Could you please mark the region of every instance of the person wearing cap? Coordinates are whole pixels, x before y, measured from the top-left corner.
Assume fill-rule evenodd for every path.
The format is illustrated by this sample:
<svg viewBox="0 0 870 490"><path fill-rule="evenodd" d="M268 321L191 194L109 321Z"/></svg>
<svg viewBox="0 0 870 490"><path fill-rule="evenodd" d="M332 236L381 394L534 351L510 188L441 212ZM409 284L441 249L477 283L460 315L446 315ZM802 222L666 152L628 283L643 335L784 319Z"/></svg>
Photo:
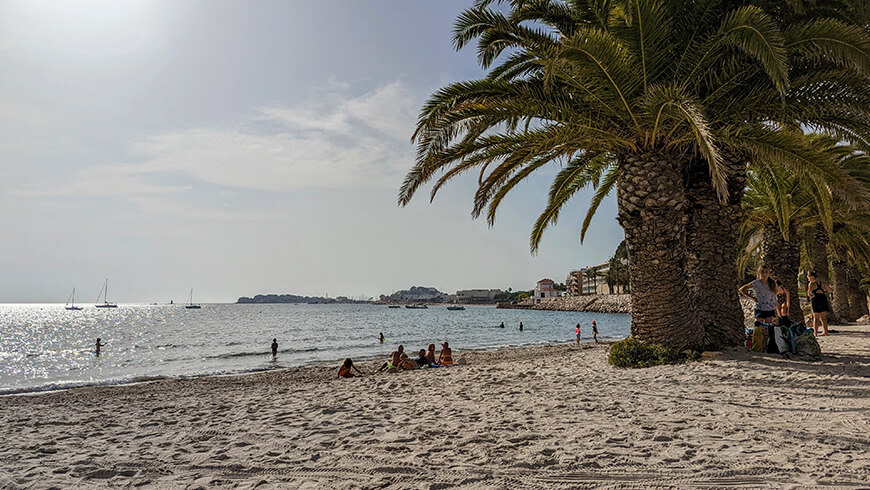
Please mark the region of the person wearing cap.
<svg viewBox="0 0 870 490"><path fill-rule="evenodd" d="M443 365L453 365L452 351L449 347L448 342L443 342L441 351L438 360L438 364Z"/></svg>

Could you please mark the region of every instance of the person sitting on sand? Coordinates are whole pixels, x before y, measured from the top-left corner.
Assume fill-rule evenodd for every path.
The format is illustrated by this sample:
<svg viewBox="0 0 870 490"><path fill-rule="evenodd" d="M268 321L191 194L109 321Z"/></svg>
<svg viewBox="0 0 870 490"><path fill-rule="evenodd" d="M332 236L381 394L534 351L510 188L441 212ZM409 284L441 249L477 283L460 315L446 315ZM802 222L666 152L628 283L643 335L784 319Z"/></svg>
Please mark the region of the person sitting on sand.
<svg viewBox="0 0 870 490"><path fill-rule="evenodd" d="M429 365L429 362L426 354L426 350L424 349L420 349L416 362L420 367Z"/></svg>
<svg viewBox="0 0 870 490"><path fill-rule="evenodd" d="M349 378L355 376L352 371L353 370L360 374L365 374L355 367L351 358L347 358L342 365L339 370L338 375L339 378Z"/></svg>
<svg viewBox="0 0 870 490"><path fill-rule="evenodd" d="M775 293L776 289L776 283L772 277L768 266L762 264L757 271L757 278L751 282L739 288L738 293L755 301L754 317L756 322L765 323L772 323L776 315L777 298ZM752 289L753 295L748 294L748 289Z"/></svg>
<svg viewBox="0 0 870 490"><path fill-rule="evenodd" d="M398 345L397 350L391 353L390 360L384 363L378 370L378 373L386 369L398 368L400 363L401 357L404 353L404 349L402 345Z"/></svg>
<svg viewBox="0 0 870 490"><path fill-rule="evenodd" d="M448 342L444 342L440 345L442 345L442 349L439 356L437 364L444 365L453 365L452 351L449 347Z"/></svg>
<svg viewBox="0 0 870 490"><path fill-rule="evenodd" d="M277 356L278 350L278 346L277 339L273 337L273 343L272 341L271 348L272 356L273 358Z"/></svg>
<svg viewBox="0 0 870 490"><path fill-rule="evenodd" d="M592 322L592 326L594 342L597 344L599 343L598 338L597 340L598 331L596 321L593 320Z"/></svg>
<svg viewBox="0 0 870 490"><path fill-rule="evenodd" d="M435 344L430 344L429 343L427 353L426 351L427 364L432 365L436 364L435 349Z"/></svg>
<svg viewBox="0 0 870 490"><path fill-rule="evenodd" d="M407 355L403 353L400 358L397 367L404 370L409 370L418 369L420 366L415 362L410 359Z"/></svg>
<svg viewBox="0 0 870 490"><path fill-rule="evenodd" d="M97 338L96 340L95 349L95 356L99 356L101 352L101 347L108 345L104 343L101 343L101 338Z"/></svg>

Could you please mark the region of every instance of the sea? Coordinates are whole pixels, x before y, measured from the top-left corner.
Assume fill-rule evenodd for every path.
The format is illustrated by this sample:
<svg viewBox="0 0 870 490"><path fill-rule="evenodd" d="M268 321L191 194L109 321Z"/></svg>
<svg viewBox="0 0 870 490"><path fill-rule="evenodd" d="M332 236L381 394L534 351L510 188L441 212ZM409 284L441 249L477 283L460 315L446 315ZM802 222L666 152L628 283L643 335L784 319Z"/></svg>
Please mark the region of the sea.
<svg viewBox="0 0 870 490"><path fill-rule="evenodd" d="M0 395L17 394L67 389L80 386L122 384L164 377L188 377L235 374L315 364L336 364L346 358L361 360L386 357L401 343L410 355L432 343L449 342L456 355L467 349L485 349L573 342L575 325L581 322L582 342L592 342L591 320L596 320L600 340L617 339L630 335L630 315L506 309L482 305L468 306L462 311L450 311L443 305L433 305L426 309L388 308L381 304L203 304L201 309L186 309L180 305L148 305L122 304L113 309L99 309L87 304L82 311L67 311L62 304L0 304ZM275 358L270 354L271 339L276 338L280 348ZM94 354L95 341L99 337L104 345L100 357ZM381 331L387 339L383 345L378 342ZM517 329L522 321L525 331Z"/></svg>

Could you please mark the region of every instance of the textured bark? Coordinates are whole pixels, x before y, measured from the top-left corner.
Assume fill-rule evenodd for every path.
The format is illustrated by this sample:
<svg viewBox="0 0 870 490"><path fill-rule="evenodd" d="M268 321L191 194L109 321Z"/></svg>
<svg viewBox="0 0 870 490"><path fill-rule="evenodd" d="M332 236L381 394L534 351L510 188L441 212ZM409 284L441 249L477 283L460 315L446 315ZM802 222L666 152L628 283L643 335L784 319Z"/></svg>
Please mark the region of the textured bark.
<svg viewBox="0 0 870 490"><path fill-rule="evenodd" d="M619 221L624 230L629 257L630 283L632 302L632 334L643 341L657 342L676 347L701 347L703 343L703 331L693 318L686 276L686 245L685 240L686 202L679 159L650 151L644 154L635 154L620 158L621 172L618 193Z"/></svg>
<svg viewBox="0 0 870 490"><path fill-rule="evenodd" d="M830 284L829 265L827 249L827 245L830 239L830 236L821 223L817 223L814 228L812 236L812 240L809 247L813 269L817 274L817 278L826 284Z"/></svg>
<svg viewBox="0 0 870 490"><path fill-rule="evenodd" d="M849 301L850 311L849 321L854 321L867 314L867 298L865 293L860 287L860 273L854 265L850 264L846 266L846 282L848 290L847 292Z"/></svg>
<svg viewBox="0 0 870 490"><path fill-rule="evenodd" d="M686 179L686 189L688 205L687 239L687 276L696 320L704 331L704 345L712 351L722 347L742 344L744 337L744 314L740 304L737 292L739 276L736 266L737 254L738 232L742 217L741 201L746 183L746 165L744 160L734 155L727 155L724 162L728 181L728 199L726 203L721 202L712 184L708 163L700 158L693 159L689 166Z"/></svg>
<svg viewBox="0 0 870 490"><path fill-rule="evenodd" d="M845 261L845 251L841 249L835 251L832 255L832 263L833 279L832 308L836 316L841 320L848 321L852 314L849 302L848 290L849 290L846 272L847 265Z"/></svg>
<svg viewBox="0 0 870 490"><path fill-rule="evenodd" d="M764 226L762 237L762 251L764 263L770 267L772 273L790 293L791 297L789 316L793 321L799 321L803 319L799 299L802 295L798 287L798 276L800 264L800 247L794 226L790 225L788 236L790 240L785 240L779 227L773 223Z"/></svg>

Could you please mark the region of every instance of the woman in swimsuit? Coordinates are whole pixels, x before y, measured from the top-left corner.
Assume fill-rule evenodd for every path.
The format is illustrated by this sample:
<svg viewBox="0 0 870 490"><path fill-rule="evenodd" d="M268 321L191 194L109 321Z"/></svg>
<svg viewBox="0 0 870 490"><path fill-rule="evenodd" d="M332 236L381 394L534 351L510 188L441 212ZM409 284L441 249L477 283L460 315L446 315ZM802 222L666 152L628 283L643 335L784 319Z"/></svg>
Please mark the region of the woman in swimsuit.
<svg viewBox="0 0 870 490"><path fill-rule="evenodd" d="M436 364L435 349L435 344L429 344L427 349L428 349L426 353L426 358L429 365L433 365Z"/></svg>
<svg viewBox="0 0 870 490"><path fill-rule="evenodd" d="M830 309L828 298L826 292L830 292L830 289L824 285L821 281L817 280L817 276L815 270L809 274L807 293L811 301L814 333L817 337L819 334L819 326L821 325L823 329L822 336L829 336L828 330L827 313Z"/></svg>
<svg viewBox="0 0 870 490"><path fill-rule="evenodd" d="M790 293L782 284L779 280L776 280L776 288L775 292L777 296L777 303L776 312L778 317L783 318L788 318L790 306Z"/></svg>
<svg viewBox="0 0 870 490"><path fill-rule="evenodd" d="M756 302L754 316L756 322L770 323L775 319L777 303L776 294L776 284L770 274L770 270L767 265L762 265L757 272L757 278L751 282L739 288L739 294L752 299ZM749 288L754 292L751 296L748 292Z"/></svg>
<svg viewBox="0 0 870 490"><path fill-rule="evenodd" d="M448 342L442 342L442 349L439 356L438 364L445 365L453 365L452 351L449 347Z"/></svg>

